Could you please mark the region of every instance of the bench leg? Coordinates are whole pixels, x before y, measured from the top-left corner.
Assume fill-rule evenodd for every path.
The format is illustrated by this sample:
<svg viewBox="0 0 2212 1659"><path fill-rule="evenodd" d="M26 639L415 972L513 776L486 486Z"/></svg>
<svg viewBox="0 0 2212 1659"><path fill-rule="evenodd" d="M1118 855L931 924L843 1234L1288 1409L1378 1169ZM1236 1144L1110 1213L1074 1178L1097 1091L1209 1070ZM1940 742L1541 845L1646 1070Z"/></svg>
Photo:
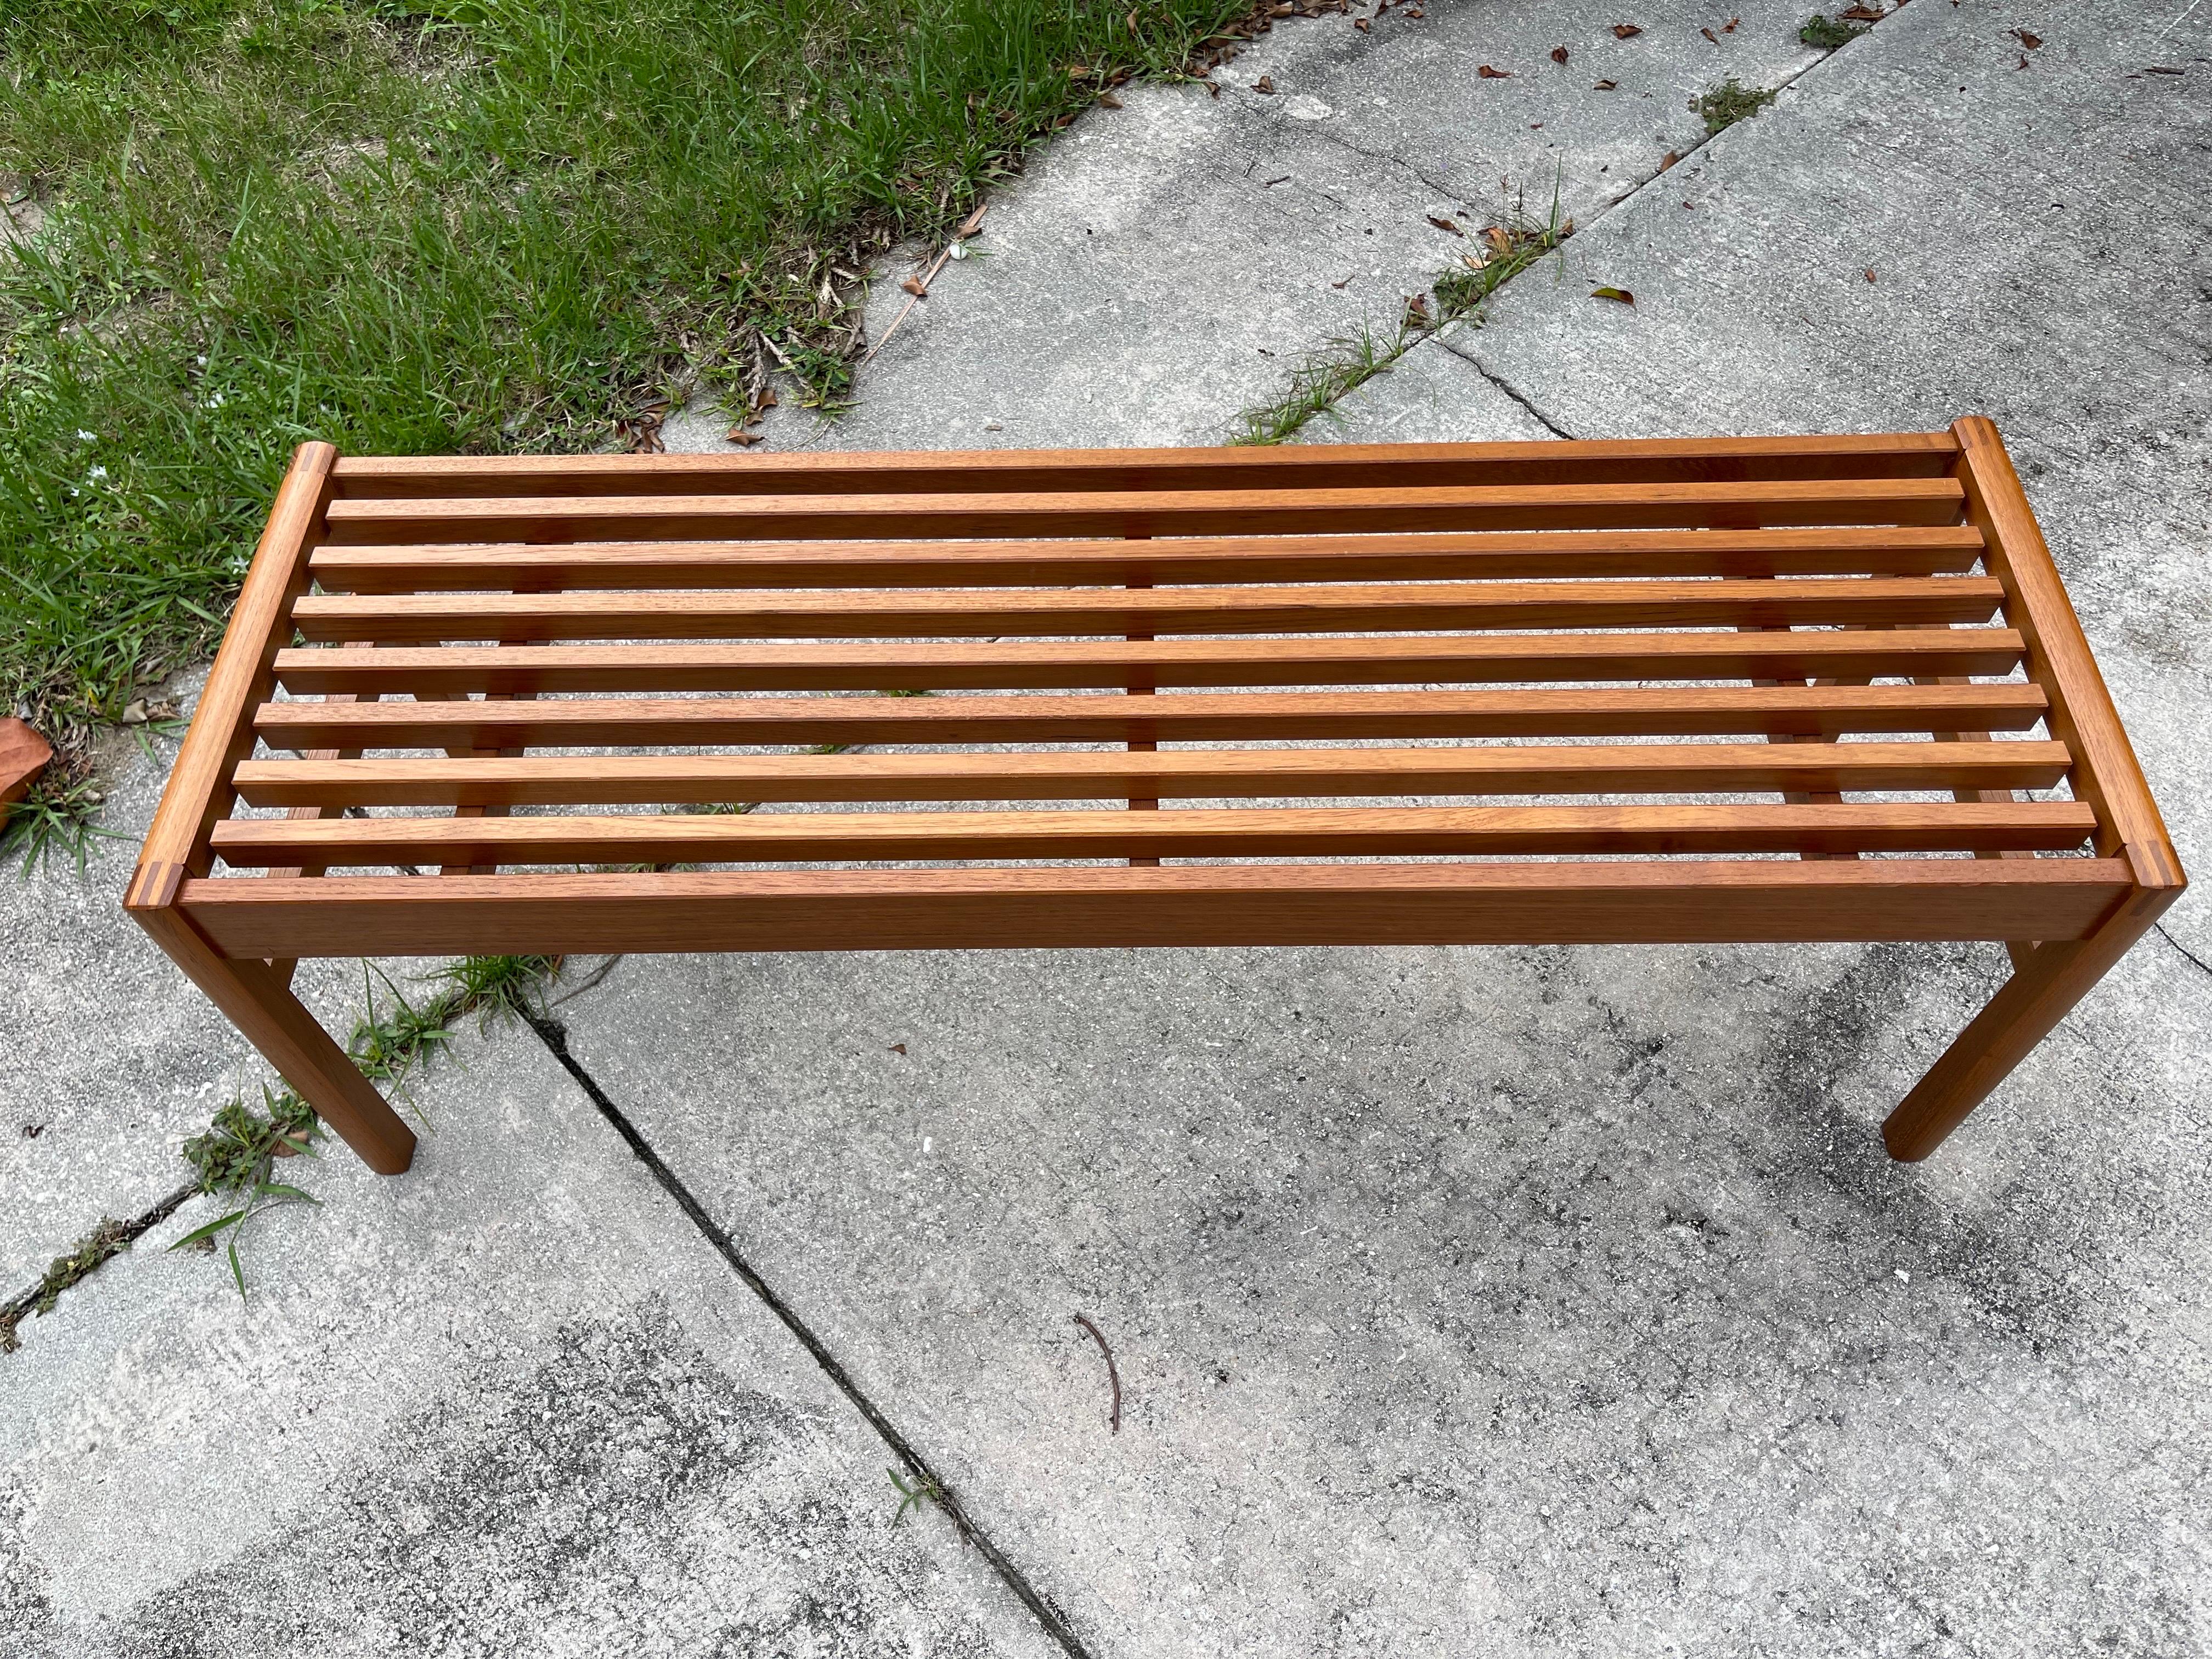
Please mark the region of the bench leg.
<svg viewBox="0 0 2212 1659"><path fill-rule="evenodd" d="M1882 1124L1883 1139L1893 1158L1917 1162L1928 1157L2040 1042L2152 925L2179 889L2154 889L2138 891L2085 940L2040 943L2018 954L2014 973Z"/></svg>
<svg viewBox="0 0 2212 1659"><path fill-rule="evenodd" d="M138 918L164 950L334 1131L373 1170L386 1176L403 1173L410 1166L416 1137L289 989L289 977L262 960L222 957L184 917L171 909L139 911Z"/></svg>

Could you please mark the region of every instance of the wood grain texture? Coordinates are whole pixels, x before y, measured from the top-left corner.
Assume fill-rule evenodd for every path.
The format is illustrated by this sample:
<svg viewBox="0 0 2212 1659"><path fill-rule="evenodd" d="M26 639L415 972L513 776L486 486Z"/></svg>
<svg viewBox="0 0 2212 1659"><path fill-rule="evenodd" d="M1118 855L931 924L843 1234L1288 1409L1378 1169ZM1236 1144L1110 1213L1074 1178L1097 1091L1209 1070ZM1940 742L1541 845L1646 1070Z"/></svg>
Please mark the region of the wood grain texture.
<svg viewBox="0 0 2212 1659"><path fill-rule="evenodd" d="M308 641L371 641L410 643L454 641L902 638L1269 634L1480 629L1668 629L1738 625L1923 625L1984 623L1997 612L2004 590L1985 577L1524 583L1270 586L1032 592L944 590L776 594L738 600L703 593L452 594L306 597L294 605L293 623Z"/></svg>
<svg viewBox="0 0 2212 1659"><path fill-rule="evenodd" d="M729 493L750 495L1119 490L1152 487L1165 478L1181 490L1368 487L1382 466L1398 477L1459 485L1552 485L1606 481L1930 477L1948 471L1959 447L1949 431L1869 435L1745 437L1482 444L905 453L741 456L702 455L392 458L347 456L337 465L335 484L344 499Z"/></svg>
<svg viewBox="0 0 2212 1659"><path fill-rule="evenodd" d="M2071 759L2063 744L2017 742L1822 744L1813 748L1724 744L1559 745L969 754L584 757L246 762L234 775L240 796L252 806L324 809L359 806L1049 800L1139 797L1153 799L1759 793L1771 790L1937 791L2051 788L2064 776Z"/></svg>
<svg viewBox="0 0 2212 1659"><path fill-rule="evenodd" d="M551 546L318 546L310 556L310 572L331 593L830 587L908 587L1310 581L1863 574L1894 577L1966 574L1981 556L1982 538L1970 525L1753 530L1632 531L1194 538L1138 540L902 541L837 543L590 543Z"/></svg>
<svg viewBox="0 0 2212 1659"><path fill-rule="evenodd" d="M1657 854L1689 856L1790 851L1920 852L2020 848L2064 851L2081 846L2095 826L2089 808L2064 800L2008 805L1891 803L1845 805L1190 809L1139 813L1108 810L587 816L227 821L216 828L215 849L231 866L490 865L1161 858L1261 858Z"/></svg>
<svg viewBox="0 0 2212 1659"><path fill-rule="evenodd" d="M161 880L149 883L133 875L131 906L135 909L163 903L167 885L181 872L206 872L208 833L231 805L230 775L255 743L249 713L270 696L276 682L272 665L280 647L289 644L288 619L291 605L307 586L306 556L323 518L336 452L328 443L309 442L298 447L277 495L140 854L139 872L163 872Z"/></svg>
<svg viewBox="0 0 2212 1659"><path fill-rule="evenodd" d="M1440 684L1917 676L2008 674L2019 664L2022 641L2010 628L1761 635L1705 633L1217 640L804 644L576 646L289 649L277 653L277 677L292 693L447 696L468 693L854 691Z"/></svg>
<svg viewBox="0 0 2212 1659"><path fill-rule="evenodd" d="M1153 536L1419 531L1544 530L1875 524L1940 525L1955 522L1963 495L1957 479L1943 477L1506 486L1036 492L1006 496L979 494L523 498L331 501L325 520L331 544L665 540L1017 536Z"/></svg>
<svg viewBox="0 0 2212 1659"><path fill-rule="evenodd" d="M179 904L228 953L565 952L1417 944L1766 942L2084 937L2131 890L2132 871L2124 860L2069 858L2017 865L1960 860L1810 865L1783 860L1060 868L330 878L317 883L205 879L185 883Z"/></svg>
<svg viewBox="0 0 2212 1659"><path fill-rule="evenodd" d="M1930 688L1908 686L1528 688L1478 690L1161 694L1135 712L1121 696L892 697L611 698L537 702L355 703L301 701L262 704L254 726L271 750L664 745L985 744L1125 741L1133 734L1164 742L1854 733L2026 731L2043 718L2045 696L2031 683L1964 683Z"/></svg>

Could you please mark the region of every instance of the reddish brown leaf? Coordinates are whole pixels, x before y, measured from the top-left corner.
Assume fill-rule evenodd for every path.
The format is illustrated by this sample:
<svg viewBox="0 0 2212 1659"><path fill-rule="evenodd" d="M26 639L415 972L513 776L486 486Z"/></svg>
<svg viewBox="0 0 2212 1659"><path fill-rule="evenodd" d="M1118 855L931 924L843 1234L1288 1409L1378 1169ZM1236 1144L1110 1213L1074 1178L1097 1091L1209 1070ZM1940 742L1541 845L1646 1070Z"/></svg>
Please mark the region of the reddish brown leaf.
<svg viewBox="0 0 2212 1659"><path fill-rule="evenodd" d="M1719 42L1717 35L1709 27L1701 27L1699 33L1711 42L1717 46Z"/></svg>
<svg viewBox="0 0 2212 1659"><path fill-rule="evenodd" d="M1567 47L1563 45L1553 48L1549 55L1553 62L1564 65L1568 63L1570 54Z"/></svg>
<svg viewBox="0 0 2212 1659"><path fill-rule="evenodd" d="M762 391L754 405L757 411L777 406L779 399L774 387L766 387Z"/></svg>
<svg viewBox="0 0 2212 1659"><path fill-rule="evenodd" d="M1640 34L1643 31L1641 26L1631 23L1618 23L1612 26L1612 31L1618 39L1628 39Z"/></svg>
<svg viewBox="0 0 2212 1659"><path fill-rule="evenodd" d="M1602 79L1593 83L1593 89L1607 91L1616 89L1617 82L1610 79Z"/></svg>
<svg viewBox="0 0 2212 1659"><path fill-rule="evenodd" d="M1353 19L1352 26L1358 30L1368 33L1370 29L1370 23L1369 20L1364 18Z"/></svg>
<svg viewBox="0 0 2212 1659"><path fill-rule="evenodd" d="M1273 95L1274 88L1271 76L1263 75L1258 81L1253 83L1250 89L1255 93L1264 95Z"/></svg>
<svg viewBox="0 0 2212 1659"><path fill-rule="evenodd" d="M1478 66L1478 75L1480 79L1511 78L1513 72L1500 70L1488 64L1482 64Z"/></svg>
<svg viewBox="0 0 2212 1659"><path fill-rule="evenodd" d="M1346 278L1330 284L1332 289L1340 290L1346 287L1352 279L1350 276Z"/></svg>
<svg viewBox="0 0 2212 1659"><path fill-rule="evenodd" d="M1660 171L1663 172L1676 164L1680 158L1678 152L1669 151L1663 156L1660 164Z"/></svg>
<svg viewBox="0 0 2212 1659"><path fill-rule="evenodd" d="M1733 33L1738 28L1741 21L1741 16L1731 19L1722 29L1723 33Z"/></svg>
<svg viewBox="0 0 2212 1659"><path fill-rule="evenodd" d="M1877 273L1875 268L1870 266L1864 269L1863 274L1865 281L1870 284L1875 283L1877 280Z"/></svg>
<svg viewBox="0 0 2212 1659"><path fill-rule="evenodd" d="M902 1055L907 1054L908 1051L907 1047L903 1042L889 1045L889 1051Z"/></svg>
<svg viewBox="0 0 2212 1659"><path fill-rule="evenodd" d="M1594 289L1591 297L1607 300L1632 307L1635 303L1634 296L1631 291L1613 286L1601 286Z"/></svg>
<svg viewBox="0 0 2212 1659"><path fill-rule="evenodd" d="M727 441L732 443L749 447L763 441L763 434L733 427L727 432Z"/></svg>
<svg viewBox="0 0 2212 1659"><path fill-rule="evenodd" d="M2016 29L2010 32L2026 47L2030 50L2038 49L2043 43L2042 38L2023 29Z"/></svg>
<svg viewBox="0 0 2212 1659"><path fill-rule="evenodd" d="M1837 17L1844 20L1870 22L1881 21L1885 15L1879 8L1861 4L1855 4L1848 9L1837 13Z"/></svg>
<svg viewBox="0 0 2212 1659"><path fill-rule="evenodd" d="M1435 215L1427 215L1427 222L1433 226L1455 235L1463 236L1465 233L1461 227L1449 218Z"/></svg>
<svg viewBox="0 0 2212 1659"><path fill-rule="evenodd" d="M1416 295L1407 301L1406 309L1406 325L1410 327L1425 326L1430 319L1425 296Z"/></svg>
<svg viewBox="0 0 2212 1659"><path fill-rule="evenodd" d="M927 291L926 285L911 275L901 280L898 287L917 298L926 297Z"/></svg>

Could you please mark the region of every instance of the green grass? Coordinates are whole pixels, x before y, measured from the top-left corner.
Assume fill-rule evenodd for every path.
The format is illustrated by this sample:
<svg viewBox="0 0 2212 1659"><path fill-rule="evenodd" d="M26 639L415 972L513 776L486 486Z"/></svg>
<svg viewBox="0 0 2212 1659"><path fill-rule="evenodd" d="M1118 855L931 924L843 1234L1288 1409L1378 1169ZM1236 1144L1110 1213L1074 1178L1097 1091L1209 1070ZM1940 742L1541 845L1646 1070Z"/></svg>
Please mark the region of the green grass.
<svg viewBox="0 0 2212 1659"><path fill-rule="evenodd" d="M1702 118L1710 138L1733 125L1756 114L1759 109L1774 102L1777 95L1775 90L1743 87L1731 76L1723 83L1688 101L1688 107Z"/></svg>
<svg viewBox="0 0 2212 1659"><path fill-rule="evenodd" d="M1868 33L1868 26L1832 19L1824 14L1814 14L1799 31L1799 37L1803 45L1824 51L1832 51Z"/></svg>
<svg viewBox="0 0 2212 1659"><path fill-rule="evenodd" d="M1225 1L1018 0L38 0L0 13L0 197L44 216L41 229L0 257L0 699L58 741L64 780L82 777L88 732L118 715L143 684L210 649L291 448L313 437L357 452L441 453L606 449L695 389L745 400L778 374L787 398L831 409L849 394L862 272L896 238L938 238L1041 137L1127 73L1175 72L1241 7Z"/></svg>

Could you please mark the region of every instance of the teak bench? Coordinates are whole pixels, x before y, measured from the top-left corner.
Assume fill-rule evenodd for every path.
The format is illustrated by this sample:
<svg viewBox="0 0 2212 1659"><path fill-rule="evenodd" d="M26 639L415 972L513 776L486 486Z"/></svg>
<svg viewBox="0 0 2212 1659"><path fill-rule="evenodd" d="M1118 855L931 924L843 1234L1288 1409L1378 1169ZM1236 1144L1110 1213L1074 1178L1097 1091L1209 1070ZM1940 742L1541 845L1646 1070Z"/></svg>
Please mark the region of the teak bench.
<svg viewBox="0 0 2212 1659"><path fill-rule="evenodd" d="M2005 940L2014 974L1883 1125L1895 1157L1924 1158L2180 893L2185 879L2011 465L1990 422L1967 418L1949 431L1863 437L735 458L356 459L306 444L284 481L125 902L143 927L371 1167L404 1171L414 1136L289 991L295 959L309 956L1057 946L1907 940Z"/></svg>

